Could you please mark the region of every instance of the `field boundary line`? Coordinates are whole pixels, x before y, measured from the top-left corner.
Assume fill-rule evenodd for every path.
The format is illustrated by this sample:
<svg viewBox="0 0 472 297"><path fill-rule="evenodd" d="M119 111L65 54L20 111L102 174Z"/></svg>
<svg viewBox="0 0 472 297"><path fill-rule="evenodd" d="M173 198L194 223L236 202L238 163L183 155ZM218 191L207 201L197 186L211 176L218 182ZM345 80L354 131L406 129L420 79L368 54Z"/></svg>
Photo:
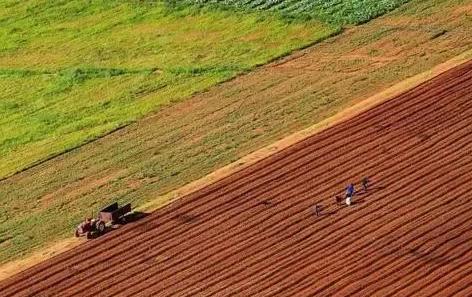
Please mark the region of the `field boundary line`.
<svg viewBox="0 0 472 297"><path fill-rule="evenodd" d="M240 159L225 166L207 175L180 188L163 195L157 197L137 208L135 210L146 212L152 212L181 198L202 189L223 179L293 145L324 130L354 117L384 102L392 99L411 89L412 89L428 81L441 74L472 60L472 48L457 56L426 71L404 80L372 96L365 99L354 105L343 110L331 117L325 119L303 130L294 133L284 138L245 156ZM0 265L0 281L8 278L56 255L71 249L86 241L72 237L55 242L43 249L34 252L25 258L13 261Z"/></svg>
<svg viewBox="0 0 472 297"><path fill-rule="evenodd" d="M225 166L207 175L180 188L158 197L149 202L144 204L137 209L141 211L145 211L149 212L154 211L178 199L200 190L258 162L299 142L339 123L343 122L360 114L374 107L422 84L441 74L472 60L472 49L471 49L447 61L436 66L429 70L413 76L394 85L381 92L361 101L354 105L343 110L338 113L315 124L303 130L299 131L245 156L240 159Z"/></svg>

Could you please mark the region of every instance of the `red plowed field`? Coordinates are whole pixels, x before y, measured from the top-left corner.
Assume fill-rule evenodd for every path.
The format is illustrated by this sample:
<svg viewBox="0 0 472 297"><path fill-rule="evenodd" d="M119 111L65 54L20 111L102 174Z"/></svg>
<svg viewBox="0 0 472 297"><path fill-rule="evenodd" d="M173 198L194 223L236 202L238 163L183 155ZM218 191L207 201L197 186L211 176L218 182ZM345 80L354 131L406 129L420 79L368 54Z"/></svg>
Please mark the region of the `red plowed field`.
<svg viewBox="0 0 472 297"><path fill-rule="evenodd" d="M314 136L142 219L82 245L0 283L0 296L291 296L472 296L472 63L467 63L367 112ZM358 182L366 174L374 182L367 193L357 192L354 206L335 206L334 195L339 194L348 182ZM314 216L312 208L315 202L325 207L320 217Z"/></svg>

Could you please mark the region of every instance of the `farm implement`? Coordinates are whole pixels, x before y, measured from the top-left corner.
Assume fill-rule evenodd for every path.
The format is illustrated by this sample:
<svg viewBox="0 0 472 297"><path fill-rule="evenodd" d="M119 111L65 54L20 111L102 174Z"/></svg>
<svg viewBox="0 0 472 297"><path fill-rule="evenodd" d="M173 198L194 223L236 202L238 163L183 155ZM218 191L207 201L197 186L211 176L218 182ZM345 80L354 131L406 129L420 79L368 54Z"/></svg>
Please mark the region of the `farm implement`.
<svg viewBox="0 0 472 297"><path fill-rule="evenodd" d="M96 218L87 218L81 223L77 227L75 231L75 237L85 236L84 235L88 238L101 235L105 233L107 225L120 224L125 224L127 220L126 219L126 215L131 212L131 204L129 203L123 206L119 207L117 201L101 210Z"/></svg>

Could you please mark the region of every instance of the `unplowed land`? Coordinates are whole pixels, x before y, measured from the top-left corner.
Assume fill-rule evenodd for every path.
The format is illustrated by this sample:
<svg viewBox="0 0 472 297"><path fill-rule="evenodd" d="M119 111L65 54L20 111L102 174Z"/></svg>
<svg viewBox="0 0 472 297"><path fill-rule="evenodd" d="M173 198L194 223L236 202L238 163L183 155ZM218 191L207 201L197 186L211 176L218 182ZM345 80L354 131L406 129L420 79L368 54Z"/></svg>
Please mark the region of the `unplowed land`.
<svg viewBox="0 0 472 297"><path fill-rule="evenodd" d="M348 296L431 296L472 296L472 235L470 194L472 179L472 63L467 63L367 112L316 135L219 182L174 203L136 223L130 224L43 263L0 283L0 296L319 296L325 295ZM367 193L358 192L352 207L334 205L334 198L348 182L358 181L367 174L374 183ZM316 202L326 207L319 218L315 216L312 209Z"/></svg>

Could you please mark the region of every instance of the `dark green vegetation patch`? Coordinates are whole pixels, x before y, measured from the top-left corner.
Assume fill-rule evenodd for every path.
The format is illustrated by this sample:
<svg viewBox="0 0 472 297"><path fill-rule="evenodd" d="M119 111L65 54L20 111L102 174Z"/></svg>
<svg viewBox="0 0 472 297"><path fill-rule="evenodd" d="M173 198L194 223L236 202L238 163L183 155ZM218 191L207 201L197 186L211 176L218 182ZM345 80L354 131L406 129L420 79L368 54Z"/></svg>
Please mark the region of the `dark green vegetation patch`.
<svg viewBox="0 0 472 297"><path fill-rule="evenodd" d="M358 24L366 22L376 17L392 10L409 1L410 0L184 0L185 2L204 6L205 5L230 6L235 8L278 13L291 18L313 18L335 24ZM175 3L178 1L172 0L167 0L168 3Z"/></svg>

